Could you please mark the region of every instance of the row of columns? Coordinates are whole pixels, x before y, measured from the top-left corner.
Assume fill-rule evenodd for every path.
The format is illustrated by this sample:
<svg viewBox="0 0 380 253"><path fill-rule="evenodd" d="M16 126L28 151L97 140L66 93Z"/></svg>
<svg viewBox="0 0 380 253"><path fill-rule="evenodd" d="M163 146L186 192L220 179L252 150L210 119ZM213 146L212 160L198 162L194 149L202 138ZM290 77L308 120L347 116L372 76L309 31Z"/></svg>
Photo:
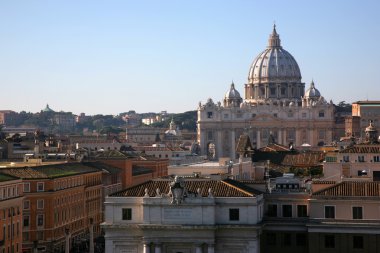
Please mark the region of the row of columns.
<svg viewBox="0 0 380 253"><path fill-rule="evenodd" d="M245 98L247 99L251 99L251 98L255 99L264 98L270 98L270 87L276 88L276 98L289 98L300 97L304 95L304 87L302 84L288 85L285 87L286 91L284 95L281 95L281 88L284 87L282 84L278 84L270 86L268 85L270 84L264 84L264 94L260 94L260 88L259 84L254 84L256 85L247 85L246 88L246 94L250 94ZM292 87L293 88L293 95L291 91Z"/></svg>
<svg viewBox="0 0 380 253"><path fill-rule="evenodd" d="M144 243L143 246L143 253L161 253L162 251L162 245L159 243L155 243L153 244L154 248L153 252L151 252L151 243ZM203 253L203 245L201 244L197 244L195 247L195 253ZM214 244L208 244L208 253L214 253Z"/></svg>
<svg viewBox="0 0 380 253"><path fill-rule="evenodd" d="M220 130L216 131L215 136L213 143L215 144L216 152L216 157L229 156L233 159L236 157L236 135L235 128L229 131L230 139L229 137L230 153L228 154L223 154L223 144L222 131ZM302 135L303 130L294 128L295 130L293 143L297 146L301 146L303 141L305 141L312 146L316 146L317 145L316 141L318 138L317 134L319 129L306 129L306 140L303 140ZM288 145L288 133L286 128L282 128L277 130L277 143L284 145ZM256 144L257 148L262 148L261 135L261 129L257 129L256 136ZM326 128L325 133L325 142L328 143L332 141L332 130ZM206 148L207 144L206 140L204 138L205 133L201 135L202 138L201 143L201 147Z"/></svg>

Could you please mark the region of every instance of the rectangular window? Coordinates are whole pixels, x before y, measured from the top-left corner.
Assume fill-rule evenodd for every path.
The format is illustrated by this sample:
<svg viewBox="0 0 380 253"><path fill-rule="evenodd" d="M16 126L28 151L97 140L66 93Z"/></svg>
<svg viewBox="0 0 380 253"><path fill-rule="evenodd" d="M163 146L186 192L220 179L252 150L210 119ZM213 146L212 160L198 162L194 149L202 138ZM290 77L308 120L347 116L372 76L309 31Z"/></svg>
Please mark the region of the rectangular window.
<svg viewBox="0 0 380 253"><path fill-rule="evenodd" d="M306 113L302 113L302 118L306 118L307 114Z"/></svg>
<svg viewBox="0 0 380 253"><path fill-rule="evenodd" d="M276 245L276 234L274 233L267 233L266 235L266 239L267 245L273 246Z"/></svg>
<svg viewBox="0 0 380 253"><path fill-rule="evenodd" d="M324 139L325 137L325 131L323 130L319 130L318 134L318 138L320 139Z"/></svg>
<svg viewBox="0 0 380 253"><path fill-rule="evenodd" d="M277 217L277 204L268 204L267 216L270 217Z"/></svg>
<svg viewBox="0 0 380 253"><path fill-rule="evenodd" d="M364 247L364 240L363 236L353 236L353 248L356 249L363 249Z"/></svg>
<svg viewBox="0 0 380 253"><path fill-rule="evenodd" d="M297 205L297 216L300 217L307 217L307 205Z"/></svg>
<svg viewBox="0 0 380 253"><path fill-rule="evenodd" d="M41 200L37 200L37 209L44 209L44 201L42 198Z"/></svg>
<svg viewBox="0 0 380 253"><path fill-rule="evenodd" d="M207 136L208 140L212 140L213 138L213 132L212 131L208 131L207 134Z"/></svg>
<svg viewBox="0 0 380 253"><path fill-rule="evenodd" d="M23 232L22 238L23 236L23 241L29 241L29 232Z"/></svg>
<svg viewBox="0 0 380 253"><path fill-rule="evenodd" d="M123 208L122 211L122 220L132 220L132 209L130 208Z"/></svg>
<svg viewBox="0 0 380 253"><path fill-rule="evenodd" d="M37 226L43 226L44 224L44 215L42 214L38 214L37 217Z"/></svg>
<svg viewBox="0 0 380 253"><path fill-rule="evenodd" d="M23 209L25 210L29 210L30 208L30 201L28 200L24 200L23 205Z"/></svg>
<svg viewBox="0 0 380 253"><path fill-rule="evenodd" d="M229 208L229 217L230 221L239 221L239 209L235 208L231 208L230 210Z"/></svg>
<svg viewBox="0 0 380 253"><path fill-rule="evenodd" d="M364 156L358 156L358 162L365 162Z"/></svg>
<svg viewBox="0 0 380 253"><path fill-rule="evenodd" d="M283 205L282 207L282 211L283 217L292 217L292 205Z"/></svg>
<svg viewBox="0 0 380 253"><path fill-rule="evenodd" d="M343 156L343 161L345 162L349 162L349 156Z"/></svg>
<svg viewBox="0 0 380 253"><path fill-rule="evenodd" d="M362 207L352 207L353 220L354 219L363 219L363 212Z"/></svg>
<svg viewBox="0 0 380 253"><path fill-rule="evenodd" d="M37 231L37 239L39 240L43 240L44 238L43 239L44 235L43 231Z"/></svg>
<svg viewBox="0 0 380 253"><path fill-rule="evenodd" d="M38 182L37 185L37 191L40 192L44 191L44 182Z"/></svg>
<svg viewBox="0 0 380 253"><path fill-rule="evenodd" d="M373 158L373 162L380 162L380 156L374 156Z"/></svg>
<svg viewBox="0 0 380 253"><path fill-rule="evenodd" d="M207 112L207 118L212 118L213 117L213 113L211 112Z"/></svg>
<svg viewBox="0 0 380 253"><path fill-rule="evenodd" d="M307 242L307 238L306 234L302 234L298 233L300 234L296 234L296 246L306 246Z"/></svg>
<svg viewBox="0 0 380 253"><path fill-rule="evenodd" d="M23 226L25 227L29 227L30 221L29 219L31 218L27 215L26 215L24 216L23 217Z"/></svg>
<svg viewBox="0 0 380 253"><path fill-rule="evenodd" d="M325 218L330 218L334 219L335 217L335 206L325 206Z"/></svg>
<svg viewBox="0 0 380 253"><path fill-rule="evenodd" d="M323 118L325 114L324 111L320 111L319 113L319 117L322 118Z"/></svg>
<svg viewBox="0 0 380 253"><path fill-rule="evenodd" d="M30 192L30 183L24 183L24 192Z"/></svg>
<svg viewBox="0 0 380 253"><path fill-rule="evenodd" d="M224 118L227 119L229 115L228 114L224 114Z"/></svg>
<svg viewBox="0 0 380 253"><path fill-rule="evenodd" d="M325 235L324 240L325 248L335 248L335 236L333 235Z"/></svg>

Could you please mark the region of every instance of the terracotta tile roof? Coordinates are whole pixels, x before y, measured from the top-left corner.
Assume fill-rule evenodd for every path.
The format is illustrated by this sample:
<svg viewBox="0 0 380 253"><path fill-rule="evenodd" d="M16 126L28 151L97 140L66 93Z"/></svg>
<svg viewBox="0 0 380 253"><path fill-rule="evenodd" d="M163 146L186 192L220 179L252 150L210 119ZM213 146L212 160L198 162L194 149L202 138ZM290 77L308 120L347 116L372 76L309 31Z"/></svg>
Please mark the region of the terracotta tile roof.
<svg viewBox="0 0 380 253"><path fill-rule="evenodd" d="M3 173L13 176L25 179L44 179L61 177L68 176L85 173L96 172L100 170L87 166L81 163L62 163L60 164L55 164L47 165L32 167L17 168L7 169L2 170Z"/></svg>
<svg viewBox="0 0 380 253"><path fill-rule="evenodd" d="M253 147L252 147L250 139L248 135L244 134L243 134L241 135L240 136L238 142L236 146L236 152L239 153L246 153L249 149L249 151L253 151Z"/></svg>
<svg viewBox="0 0 380 253"><path fill-rule="evenodd" d="M380 144L356 144L356 145L349 147L339 151L339 153L380 153Z"/></svg>
<svg viewBox="0 0 380 253"><path fill-rule="evenodd" d="M18 180L20 178L6 174L0 173L0 182L2 182L14 180Z"/></svg>
<svg viewBox="0 0 380 253"><path fill-rule="evenodd" d="M199 187L202 197L208 197L208 189L211 188L213 193L213 196L218 197L255 197L259 192L236 181L232 180L224 180L222 181L198 179L186 180L185 178L185 186L189 192L193 192L196 193ZM157 180L153 180L124 190L110 195L112 197L143 197L145 194L145 189L148 189L148 195L154 197L156 194L156 189L159 188L161 193L167 194L169 191L169 185L172 180L159 179Z"/></svg>
<svg viewBox="0 0 380 253"><path fill-rule="evenodd" d="M265 152L290 152L291 150L286 146L280 144L274 143L273 143L259 149L260 151Z"/></svg>
<svg viewBox="0 0 380 253"><path fill-rule="evenodd" d="M124 153L117 150L108 150L110 151L106 151L98 153L95 157L98 158L125 158L129 157L128 155Z"/></svg>
<svg viewBox="0 0 380 253"><path fill-rule="evenodd" d="M324 159L324 153L322 152L305 152L307 153L293 154L287 154L282 162L282 165L289 166L318 166Z"/></svg>
<svg viewBox="0 0 380 253"><path fill-rule="evenodd" d="M48 176L43 173L42 173L31 168L16 168L12 169L8 169L2 170L3 173L16 177L26 179L41 179L48 178Z"/></svg>
<svg viewBox="0 0 380 253"><path fill-rule="evenodd" d="M342 182L324 189L317 192L313 193L313 196L342 197L380 197L380 182Z"/></svg>
<svg viewBox="0 0 380 253"><path fill-rule="evenodd" d="M173 151L170 148L166 147L160 147L144 146L138 146L133 148L137 151L142 151L140 152L145 151Z"/></svg>
<svg viewBox="0 0 380 253"><path fill-rule="evenodd" d="M122 170L121 169L101 162L83 162L83 165L91 167L97 170L104 171L105 171L111 174L116 174L121 173Z"/></svg>
<svg viewBox="0 0 380 253"><path fill-rule="evenodd" d="M337 182L335 181L320 180L313 180L312 183L315 184L334 184Z"/></svg>

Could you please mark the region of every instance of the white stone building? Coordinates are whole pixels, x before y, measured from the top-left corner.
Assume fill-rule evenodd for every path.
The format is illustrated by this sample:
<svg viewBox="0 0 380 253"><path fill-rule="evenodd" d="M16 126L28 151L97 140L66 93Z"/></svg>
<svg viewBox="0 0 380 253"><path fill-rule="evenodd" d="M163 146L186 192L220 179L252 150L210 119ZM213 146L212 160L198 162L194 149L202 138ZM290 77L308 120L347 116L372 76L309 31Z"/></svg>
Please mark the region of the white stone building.
<svg viewBox="0 0 380 253"><path fill-rule="evenodd" d="M262 221L263 213L263 197L261 193L231 179L215 180L200 178L184 179L177 177L173 179L156 179L114 194L106 198L106 216L103 225L105 232L106 253L132 252L137 253L207 253L230 253L234 252L245 253L253 253L260 252L260 239L261 225L257 225Z"/></svg>
<svg viewBox="0 0 380 253"><path fill-rule="evenodd" d="M282 48L279 37L274 26L273 31L269 38L269 42L267 48L255 58L250 68L248 76L248 82L244 87L245 94L243 99L233 83L225 95L223 102L214 103L212 99L208 99L206 104L199 103L198 112L198 123L197 134L202 154L208 154L211 158L225 157L236 158L235 148L238 138L243 132L247 132L254 147L259 148L267 145L270 137L280 144L298 147L307 144L315 148L332 142L335 128L334 115L334 107L332 102L327 103L312 81L310 86L305 92L305 85L301 80L301 73L297 63L291 54Z"/></svg>

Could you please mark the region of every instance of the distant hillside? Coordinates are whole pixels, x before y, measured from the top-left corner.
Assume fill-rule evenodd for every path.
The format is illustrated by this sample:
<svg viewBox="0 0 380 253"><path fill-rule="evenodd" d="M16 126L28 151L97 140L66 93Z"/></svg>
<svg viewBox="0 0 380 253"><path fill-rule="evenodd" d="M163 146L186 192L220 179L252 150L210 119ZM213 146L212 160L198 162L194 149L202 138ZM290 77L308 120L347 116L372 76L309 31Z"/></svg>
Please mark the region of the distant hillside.
<svg viewBox="0 0 380 253"><path fill-rule="evenodd" d="M172 114L172 117L162 122L158 122L151 125L151 126L156 127L165 128L169 128L169 125L173 117L174 123L181 129L185 129L191 131L196 131L197 113L197 111L187 111L187 112L175 114Z"/></svg>

